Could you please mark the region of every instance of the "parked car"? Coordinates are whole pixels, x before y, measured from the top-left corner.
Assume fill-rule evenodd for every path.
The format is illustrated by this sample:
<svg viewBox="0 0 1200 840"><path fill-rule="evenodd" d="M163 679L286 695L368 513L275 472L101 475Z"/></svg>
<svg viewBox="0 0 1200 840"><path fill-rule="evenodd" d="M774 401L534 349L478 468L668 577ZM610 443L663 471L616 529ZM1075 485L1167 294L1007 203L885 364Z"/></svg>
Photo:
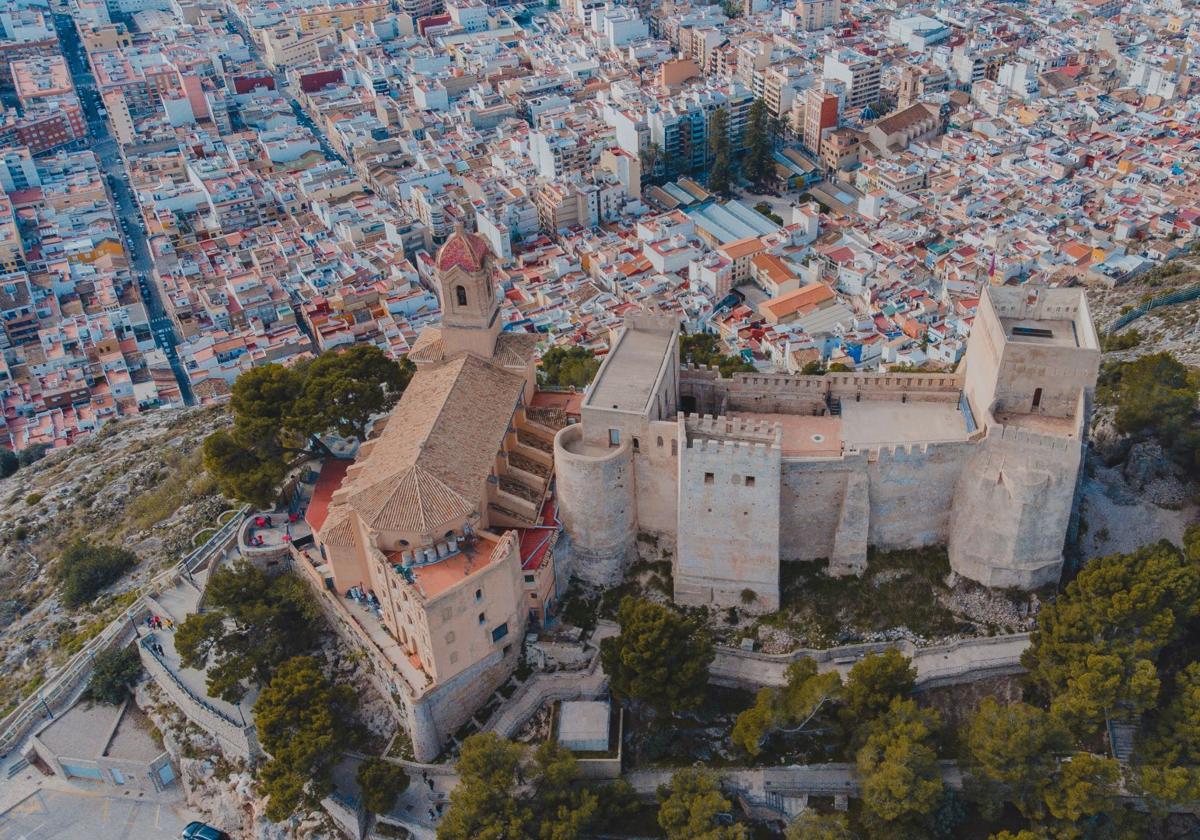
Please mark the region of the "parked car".
<svg viewBox="0 0 1200 840"><path fill-rule="evenodd" d="M193 821L184 828L181 837L185 840L231 840L230 836L226 833L205 823L198 821Z"/></svg>

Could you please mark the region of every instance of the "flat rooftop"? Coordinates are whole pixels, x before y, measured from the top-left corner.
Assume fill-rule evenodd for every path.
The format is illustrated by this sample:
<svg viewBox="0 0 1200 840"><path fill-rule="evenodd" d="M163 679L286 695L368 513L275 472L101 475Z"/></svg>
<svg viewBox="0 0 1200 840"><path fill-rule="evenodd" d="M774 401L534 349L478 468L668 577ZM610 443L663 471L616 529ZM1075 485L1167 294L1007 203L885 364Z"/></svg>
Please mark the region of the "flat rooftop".
<svg viewBox="0 0 1200 840"><path fill-rule="evenodd" d="M909 402L874 400L843 400L841 404L842 434L847 447L861 449L898 444L946 442L966 440L969 436L966 420L956 404L944 402Z"/></svg>
<svg viewBox="0 0 1200 840"><path fill-rule="evenodd" d="M665 357L671 350L674 333L670 331L626 328L613 351L605 361L603 369L589 392L585 405L601 409L641 412L645 410Z"/></svg>
<svg viewBox="0 0 1200 840"><path fill-rule="evenodd" d="M1079 343L1074 321L1068 320L1021 319L1001 317L1000 320L1003 326L1007 340L1014 342L1037 343L1052 346L1079 347Z"/></svg>
<svg viewBox="0 0 1200 840"><path fill-rule="evenodd" d="M146 715L131 702L126 708L117 728L104 753L108 757L135 761L152 762L162 754L163 750L153 739L151 733L152 725Z"/></svg>
<svg viewBox="0 0 1200 840"><path fill-rule="evenodd" d="M1008 412L998 412L995 417L996 421L1002 425L1019 428L1041 433L1065 437L1073 437L1077 430L1074 418L1062 418L1039 414Z"/></svg>
<svg viewBox="0 0 1200 840"><path fill-rule="evenodd" d="M607 749L610 735L610 707L607 701L564 701L560 707L558 739L560 744L569 749L585 751L597 751Z"/></svg>
<svg viewBox="0 0 1200 840"><path fill-rule="evenodd" d="M120 707L97 703L78 702L38 734L39 739L58 756L85 759L94 759L100 757L108 744Z"/></svg>
<svg viewBox="0 0 1200 840"><path fill-rule="evenodd" d="M779 424L782 432L781 449L783 457L839 457L843 451L842 418L835 416L818 416L794 414L731 412L729 416L739 418Z"/></svg>
<svg viewBox="0 0 1200 840"><path fill-rule="evenodd" d="M435 598L455 585L487 567L491 562L497 543L494 538L481 532L474 543L465 548L460 541L461 550L438 561L424 565L414 566L410 569L413 581L426 599ZM401 563L402 553L397 551L389 553L389 561L395 564Z"/></svg>

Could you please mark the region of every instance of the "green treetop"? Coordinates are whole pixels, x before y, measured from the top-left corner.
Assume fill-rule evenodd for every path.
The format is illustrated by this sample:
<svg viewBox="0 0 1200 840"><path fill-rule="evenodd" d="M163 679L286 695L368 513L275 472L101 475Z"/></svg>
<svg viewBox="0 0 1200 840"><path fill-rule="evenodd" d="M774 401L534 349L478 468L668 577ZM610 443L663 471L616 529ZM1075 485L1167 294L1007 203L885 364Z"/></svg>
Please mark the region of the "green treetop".
<svg viewBox="0 0 1200 840"><path fill-rule="evenodd" d="M269 798L266 813L273 822L282 822L300 806L313 807L332 790L331 772L343 749L351 744L347 722L354 719L356 696L351 686L331 684L315 658L302 656L290 659L281 664L254 704L255 723L260 743L270 758L259 770L260 791Z"/></svg>
<svg viewBox="0 0 1200 840"><path fill-rule="evenodd" d="M266 685L278 664L316 647L323 624L321 612L304 581L293 575L282 575L272 578L245 561L230 567L219 568L206 585L206 611L191 614L176 630L175 644L185 667L203 669L208 665L208 691L230 702L239 702L251 684Z"/></svg>
<svg viewBox="0 0 1200 840"><path fill-rule="evenodd" d="M875 827L875 833L885 834L926 825L943 799L944 787L932 741L941 721L936 711L918 707L913 700L894 697L884 714L869 724L867 740L856 756L857 770L862 781L862 800L865 820Z"/></svg>
<svg viewBox="0 0 1200 840"><path fill-rule="evenodd" d="M618 609L619 635L601 640L601 662L610 682L611 693L618 699L642 702L661 713L672 714L697 707L703 699L707 686L708 668L715 654L711 636L701 624L657 603L625 597Z"/></svg>
<svg viewBox="0 0 1200 840"><path fill-rule="evenodd" d="M356 345L341 351L332 351L288 368L274 363L244 371L233 384L230 405L233 427L213 432L203 443L204 464L226 497L243 500L262 508L272 507L277 489L295 460L313 455L313 437L331 432L361 440L366 437L368 418L391 409L412 377L412 364L406 359L398 364L373 345Z"/></svg>
<svg viewBox="0 0 1200 840"><path fill-rule="evenodd" d="M658 795L660 803L658 821L668 840L749 840L749 834L742 825L722 825L721 815L731 813L731 802L722 793L714 777L704 770L688 768L676 771L668 785L659 789Z"/></svg>
<svg viewBox="0 0 1200 840"><path fill-rule="evenodd" d="M786 686L778 689L769 687L760 690L754 706L739 714L732 735L732 741L752 756L760 754L763 741L776 730L802 731L824 711L828 711L834 701L840 698L842 688L840 676L835 670L818 675L816 661L806 657L788 665Z"/></svg>

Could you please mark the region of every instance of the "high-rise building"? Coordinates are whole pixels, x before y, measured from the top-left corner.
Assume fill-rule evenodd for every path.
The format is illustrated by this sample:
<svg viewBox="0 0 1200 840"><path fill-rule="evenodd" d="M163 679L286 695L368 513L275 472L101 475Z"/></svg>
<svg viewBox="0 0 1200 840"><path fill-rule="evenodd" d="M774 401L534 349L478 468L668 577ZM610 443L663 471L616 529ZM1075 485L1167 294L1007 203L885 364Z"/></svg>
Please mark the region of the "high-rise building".
<svg viewBox="0 0 1200 840"><path fill-rule="evenodd" d="M820 141L825 132L836 128L838 124L840 99L837 91L821 88L811 88L805 92L803 99L803 125L799 127L802 132L804 146L815 156L820 153Z"/></svg>
<svg viewBox="0 0 1200 840"><path fill-rule="evenodd" d="M784 12L784 23L797 29L808 31L815 31L836 25L839 21L841 16L841 0L797 0L795 7Z"/></svg>
<svg viewBox="0 0 1200 840"><path fill-rule="evenodd" d="M852 114L877 102L879 98L881 79L881 66L879 60L852 49L843 49L826 55L823 70L825 77L841 81L846 85L847 91L844 108Z"/></svg>
<svg viewBox="0 0 1200 840"><path fill-rule="evenodd" d="M0 188L5 192L12 192L40 185L40 178L29 148L25 146L15 146L0 149Z"/></svg>

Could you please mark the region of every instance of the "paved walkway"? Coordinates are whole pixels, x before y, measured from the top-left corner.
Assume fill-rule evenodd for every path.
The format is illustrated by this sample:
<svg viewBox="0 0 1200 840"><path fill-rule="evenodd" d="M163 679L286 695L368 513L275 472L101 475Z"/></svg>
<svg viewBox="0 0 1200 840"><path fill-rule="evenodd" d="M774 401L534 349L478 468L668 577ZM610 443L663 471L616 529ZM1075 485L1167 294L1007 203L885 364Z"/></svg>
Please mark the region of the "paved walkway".
<svg viewBox="0 0 1200 840"><path fill-rule="evenodd" d="M175 633L165 627L151 632L154 640L163 646L163 653L159 658L174 675L194 694L205 699L215 708L232 720L249 724L253 722L252 710L258 691L253 688L240 704L233 704L208 694L206 672L183 667L180 656L175 647ZM201 597L201 592L209 576L214 569L237 555L236 549L227 549L219 558L202 570L193 574L194 584L186 578L181 578L173 588L165 590L153 597L150 608L161 617L172 619L177 627L197 610ZM143 622L139 627L139 634L145 634L148 629Z"/></svg>
<svg viewBox="0 0 1200 840"><path fill-rule="evenodd" d="M54 777L44 777L31 767L19 777L5 782L6 793L11 791L15 796L5 796L4 810L0 814L0 840L128 840L132 838L178 838L184 826L202 815L188 807L177 784L160 793L125 793L84 782L70 782Z"/></svg>
<svg viewBox="0 0 1200 840"><path fill-rule="evenodd" d="M607 677L599 665L599 645L602 639L616 635L620 628L612 622L599 622L589 642L595 649L591 663L586 670L540 673L530 677L518 690L484 726L484 731L492 731L505 738L511 738L529 718L546 702L579 699L598 699L607 693Z"/></svg>
<svg viewBox="0 0 1200 840"><path fill-rule="evenodd" d="M766 768L729 768L715 771L727 788L733 789L754 801L764 801L768 794L793 795L837 795L858 796L861 787L855 776L854 765L847 763L830 763L819 765L796 765ZM664 768L633 771L623 776L640 795L653 795L660 786L667 783L678 768ZM961 788L962 774L953 762L941 762L942 780L950 787Z"/></svg>
<svg viewBox="0 0 1200 840"><path fill-rule="evenodd" d="M870 651L894 647L911 658L917 671L916 687L923 688L969 682L985 677L1024 672L1019 657L1030 644L1028 634L1017 634L1011 636L968 639L953 643L920 648L907 643L849 646L825 650L797 651L792 654L772 655L719 646L711 670L712 681L720 684L752 688L784 685L786 670L790 663L803 656L809 656L817 660L820 672L835 670L845 677L854 664Z"/></svg>

